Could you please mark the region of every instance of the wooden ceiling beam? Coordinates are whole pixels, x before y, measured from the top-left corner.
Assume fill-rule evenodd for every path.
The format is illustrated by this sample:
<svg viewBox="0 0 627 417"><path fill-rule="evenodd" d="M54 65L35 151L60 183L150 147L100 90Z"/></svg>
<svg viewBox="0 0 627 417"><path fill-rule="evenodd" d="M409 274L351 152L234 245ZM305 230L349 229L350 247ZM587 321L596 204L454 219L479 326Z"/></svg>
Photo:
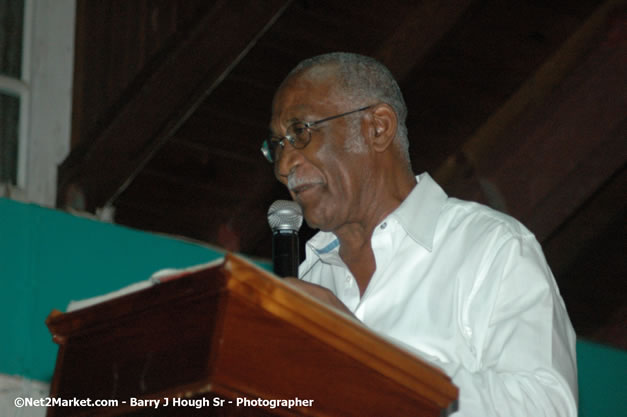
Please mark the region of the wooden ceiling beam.
<svg viewBox="0 0 627 417"><path fill-rule="evenodd" d="M563 275L571 267L586 248L581 242L583 241L590 242L601 237L598 235L608 227L627 210L627 199L621 198L627 190L627 165L598 189L596 193L571 217L560 227L559 231L548 237L543 245L546 256L556 277Z"/></svg>
<svg viewBox="0 0 627 417"><path fill-rule="evenodd" d="M112 120L95 138L85 141L89 145L76 147L59 167L58 206L66 206L66 189L80 189L87 202L85 208L91 211L110 204L127 187L160 147L167 141L196 108L223 80L263 34L270 28L292 2L291 0L271 0L264 2L248 0L242 2L234 9L229 1L219 1L206 13L190 31L188 35L171 54L152 70L143 83L127 101L120 106Z"/></svg>
<svg viewBox="0 0 627 417"><path fill-rule="evenodd" d="M396 29L378 49L374 56L386 65L401 84L408 75L421 61L431 49L456 23L472 3L472 0L459 0L441 1L436 0L421 2L408 8L407 12L399 23Z"/></svg>
<svg viewBox="0 0 627 417"><path fill-rule="evenodd" d="M490 200L493 205L523 220L541 241L548 237L576 211L588 198L626 163L627 151L627 123L625 113L627 98L620 88L627 76L627 63L624 59L625 38L624 27L625 13L618 6L625 1L606 1L541 69L464 144L460 153L451 156L435 174L435 178L451 192L460 192L464 198ZM469 174L475 178L474 183L468 184Z"/></svg>
<svg viewBox="0 0 627 417"><path fill-rule="evenodd" d="M621 9L627 2L623 0L606 0L588 19L565 43L550 59L546 61L536 73L502 106L463 144L460 152L449 156L445 162L434 172L434 177L442 184L448 184L465 176L470 166L480 165L492 148L499 143L507 129L519 119L524 112L539 107L547 97L562 81L584 58L586 53L598 42L598 38L607 27L610 14L615 11Z"/></svg>

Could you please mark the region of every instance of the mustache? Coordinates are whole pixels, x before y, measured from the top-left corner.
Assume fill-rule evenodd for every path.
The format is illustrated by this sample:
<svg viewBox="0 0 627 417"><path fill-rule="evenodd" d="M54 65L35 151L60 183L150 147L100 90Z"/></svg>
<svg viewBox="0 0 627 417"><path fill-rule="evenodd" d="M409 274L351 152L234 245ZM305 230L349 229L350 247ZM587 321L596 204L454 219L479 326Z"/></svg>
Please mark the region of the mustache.
<svg viewBox="0 0 627 417"><path fill-rule="evenodd" d="M301 186L305 185L322 184L323 182L321 178L315 177L311 177L299 176L296 174L289 174L287 186L290 191Z"/></svg>

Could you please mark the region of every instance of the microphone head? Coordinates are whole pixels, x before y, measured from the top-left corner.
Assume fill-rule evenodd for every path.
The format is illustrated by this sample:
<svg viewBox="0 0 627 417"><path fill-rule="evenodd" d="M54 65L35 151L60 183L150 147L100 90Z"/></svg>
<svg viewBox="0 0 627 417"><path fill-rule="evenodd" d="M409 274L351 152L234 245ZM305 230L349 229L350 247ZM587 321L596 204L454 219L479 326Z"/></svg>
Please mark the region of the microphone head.
<svg viewBox="0 0 627 417"><path fill-rule="evenodd" d="M301 208L296 202L285 200L276 200L270 207L268 211L268 221L271 229L274 232L282 230L298 231L302 225L303 217Z"/></svg>

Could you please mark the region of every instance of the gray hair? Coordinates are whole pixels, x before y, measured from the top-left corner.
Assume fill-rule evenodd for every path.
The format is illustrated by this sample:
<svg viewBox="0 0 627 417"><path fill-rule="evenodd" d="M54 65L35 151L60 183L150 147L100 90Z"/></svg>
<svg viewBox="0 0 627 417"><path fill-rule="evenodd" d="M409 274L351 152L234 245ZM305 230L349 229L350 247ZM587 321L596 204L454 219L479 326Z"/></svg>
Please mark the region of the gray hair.
<svg viewBox="0 0 627 417"><path fill-rule="evenodd" d="M336 52L315 56L302 61L287 75L286 80L297 74L309 69L321 66L332 65L336 67L339 85L345 94L346 99L360 106L372 104L372 99L390 105L396 113L398 121L397 126L396 140L398 148L409 164L409 143L406 123L407 107L398 84L388 68L374 58L352 53L340 52Z"/></svg>

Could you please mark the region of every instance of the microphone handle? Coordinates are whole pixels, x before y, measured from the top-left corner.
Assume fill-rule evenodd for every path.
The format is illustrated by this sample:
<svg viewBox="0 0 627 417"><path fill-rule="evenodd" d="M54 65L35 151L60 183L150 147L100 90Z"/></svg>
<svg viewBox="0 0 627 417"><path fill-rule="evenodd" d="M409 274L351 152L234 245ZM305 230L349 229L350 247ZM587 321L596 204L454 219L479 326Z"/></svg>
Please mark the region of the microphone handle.
<svg viewBox="0 0 627 417"><path fill-rule="evenodd" d="M298 232L291 230L278 230L273 232L272 250L273 264L273 270L276 275L280 277L298 277L299 257L299 247Z"/></svg>

